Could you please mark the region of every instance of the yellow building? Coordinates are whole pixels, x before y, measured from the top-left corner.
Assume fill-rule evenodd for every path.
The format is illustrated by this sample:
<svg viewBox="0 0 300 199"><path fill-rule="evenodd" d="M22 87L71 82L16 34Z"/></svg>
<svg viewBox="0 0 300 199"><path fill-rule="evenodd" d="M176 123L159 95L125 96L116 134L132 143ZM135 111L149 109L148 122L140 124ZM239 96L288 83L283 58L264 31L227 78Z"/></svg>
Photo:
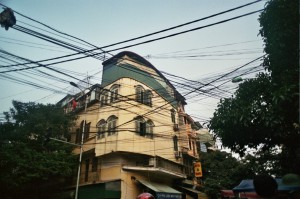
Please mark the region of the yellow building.
<svg viewBox="0 0 300 199"><path fill-rule="evenodd" d="M79 115L77 126L73 128L72 142L80 144L83 131L83 157L81 162L79 198L112 198L133 199L143 192L151 192L156 199L165 198L182 198L184 194L191 198L201 193L191 187L196 186L199 179L195 178L193 164L199 157L196 142L197 137L192 118L186 114L184 108L186 104L185 99L159 71L150 63L140 56L132 52L124 51L103 62L103 75L101 84L97 84L90 87L88 93L80 94L76 96L66 96L60 103L65 107L66 112L72 111ZM80 154L80 146L74 150L75 154ZM72 104L72 97L78 102ZM85 110L85 98L88 104Z"/></svg>

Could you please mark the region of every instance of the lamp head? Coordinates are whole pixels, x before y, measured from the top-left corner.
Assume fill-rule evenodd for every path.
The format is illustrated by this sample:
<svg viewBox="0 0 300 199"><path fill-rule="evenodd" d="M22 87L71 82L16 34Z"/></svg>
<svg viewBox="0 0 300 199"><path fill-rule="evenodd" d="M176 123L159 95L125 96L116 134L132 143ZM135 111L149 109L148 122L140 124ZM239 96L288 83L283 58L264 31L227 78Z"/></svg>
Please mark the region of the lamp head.
<svg viewBox="0 0 300 199"><path fill-rule="evenodd" d="M76 83L72 82L70 82L70 86L71 85L78 88L78 85Z"/></svg>

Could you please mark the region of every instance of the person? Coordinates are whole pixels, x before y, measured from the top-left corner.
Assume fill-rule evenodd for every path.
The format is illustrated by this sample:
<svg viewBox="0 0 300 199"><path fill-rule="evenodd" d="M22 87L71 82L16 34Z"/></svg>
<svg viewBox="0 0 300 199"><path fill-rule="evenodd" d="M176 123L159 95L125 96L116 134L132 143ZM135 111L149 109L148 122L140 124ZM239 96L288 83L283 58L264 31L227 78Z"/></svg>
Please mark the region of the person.
<svg viewBox="0 0 300 199"><path fill-rule="evenodd" d="M254 177L253 182L254 188L256 192L259 196L263 198L270 199L275 198L277 194L278 185L276 181L272 176L264 174L262 174Z"/></svg>
<svg viewBox="0 0 300 199"><path fill-rule="evenodd" d="M154 196L149 193L144 193L140 194L137 198L138 199L155 199Z"/></svg>

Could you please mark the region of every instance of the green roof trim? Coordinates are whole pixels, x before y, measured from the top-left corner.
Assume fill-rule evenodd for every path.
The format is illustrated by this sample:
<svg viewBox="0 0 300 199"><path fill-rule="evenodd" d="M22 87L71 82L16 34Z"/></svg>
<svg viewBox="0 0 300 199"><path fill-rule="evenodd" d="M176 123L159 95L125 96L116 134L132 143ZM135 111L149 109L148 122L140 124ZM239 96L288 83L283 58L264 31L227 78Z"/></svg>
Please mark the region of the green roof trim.
<svg viewBox="0 0 300 199"><path fill-rule="evenodd" d="M120 64L113 63L106 65L103 71L103 80L101 85L104 87L122 78L130 78L142 83L150 87L154 90L172 105L175 107L177 106L176 100L170 95L166 89L162 84L167 84L163 78L159 77L152 76L148 73L133 66L129 64ZM161 81L158 80L161 79Z"/></svg>

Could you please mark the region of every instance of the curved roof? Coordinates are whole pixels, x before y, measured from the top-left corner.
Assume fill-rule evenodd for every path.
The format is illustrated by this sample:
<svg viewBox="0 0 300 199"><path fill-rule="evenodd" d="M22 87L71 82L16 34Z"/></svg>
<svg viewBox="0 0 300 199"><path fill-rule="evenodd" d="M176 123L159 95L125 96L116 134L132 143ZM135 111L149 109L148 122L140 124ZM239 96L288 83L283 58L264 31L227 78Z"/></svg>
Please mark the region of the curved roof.
<svg viewBox="0 0 300 199"><path fill-rule="evenodd" d="M108 59L102 63L103 66L106 65L113 63L120 59L124 56L126 55L137 61L138 61L143 64L147 66L155 69L156 70L157 70L151 63L141 56L133 52L129 51L123 51L114 56Z"/></svg>
<svg viewBox="0 0 300 199"><path fill-rule="evenodd" d="M102 63L103 67L105 67L111 64L113 64L117 62L119 60L123 58L121 57L127 56L146 66L153 69L162 78L173 88L176 95L178 99L182 99L180 100L184 102L185 105L185 99L176 89L162 73L154 67L151 63L141 56L133 52L129 51L123 51L105 61Z"/></svg>

